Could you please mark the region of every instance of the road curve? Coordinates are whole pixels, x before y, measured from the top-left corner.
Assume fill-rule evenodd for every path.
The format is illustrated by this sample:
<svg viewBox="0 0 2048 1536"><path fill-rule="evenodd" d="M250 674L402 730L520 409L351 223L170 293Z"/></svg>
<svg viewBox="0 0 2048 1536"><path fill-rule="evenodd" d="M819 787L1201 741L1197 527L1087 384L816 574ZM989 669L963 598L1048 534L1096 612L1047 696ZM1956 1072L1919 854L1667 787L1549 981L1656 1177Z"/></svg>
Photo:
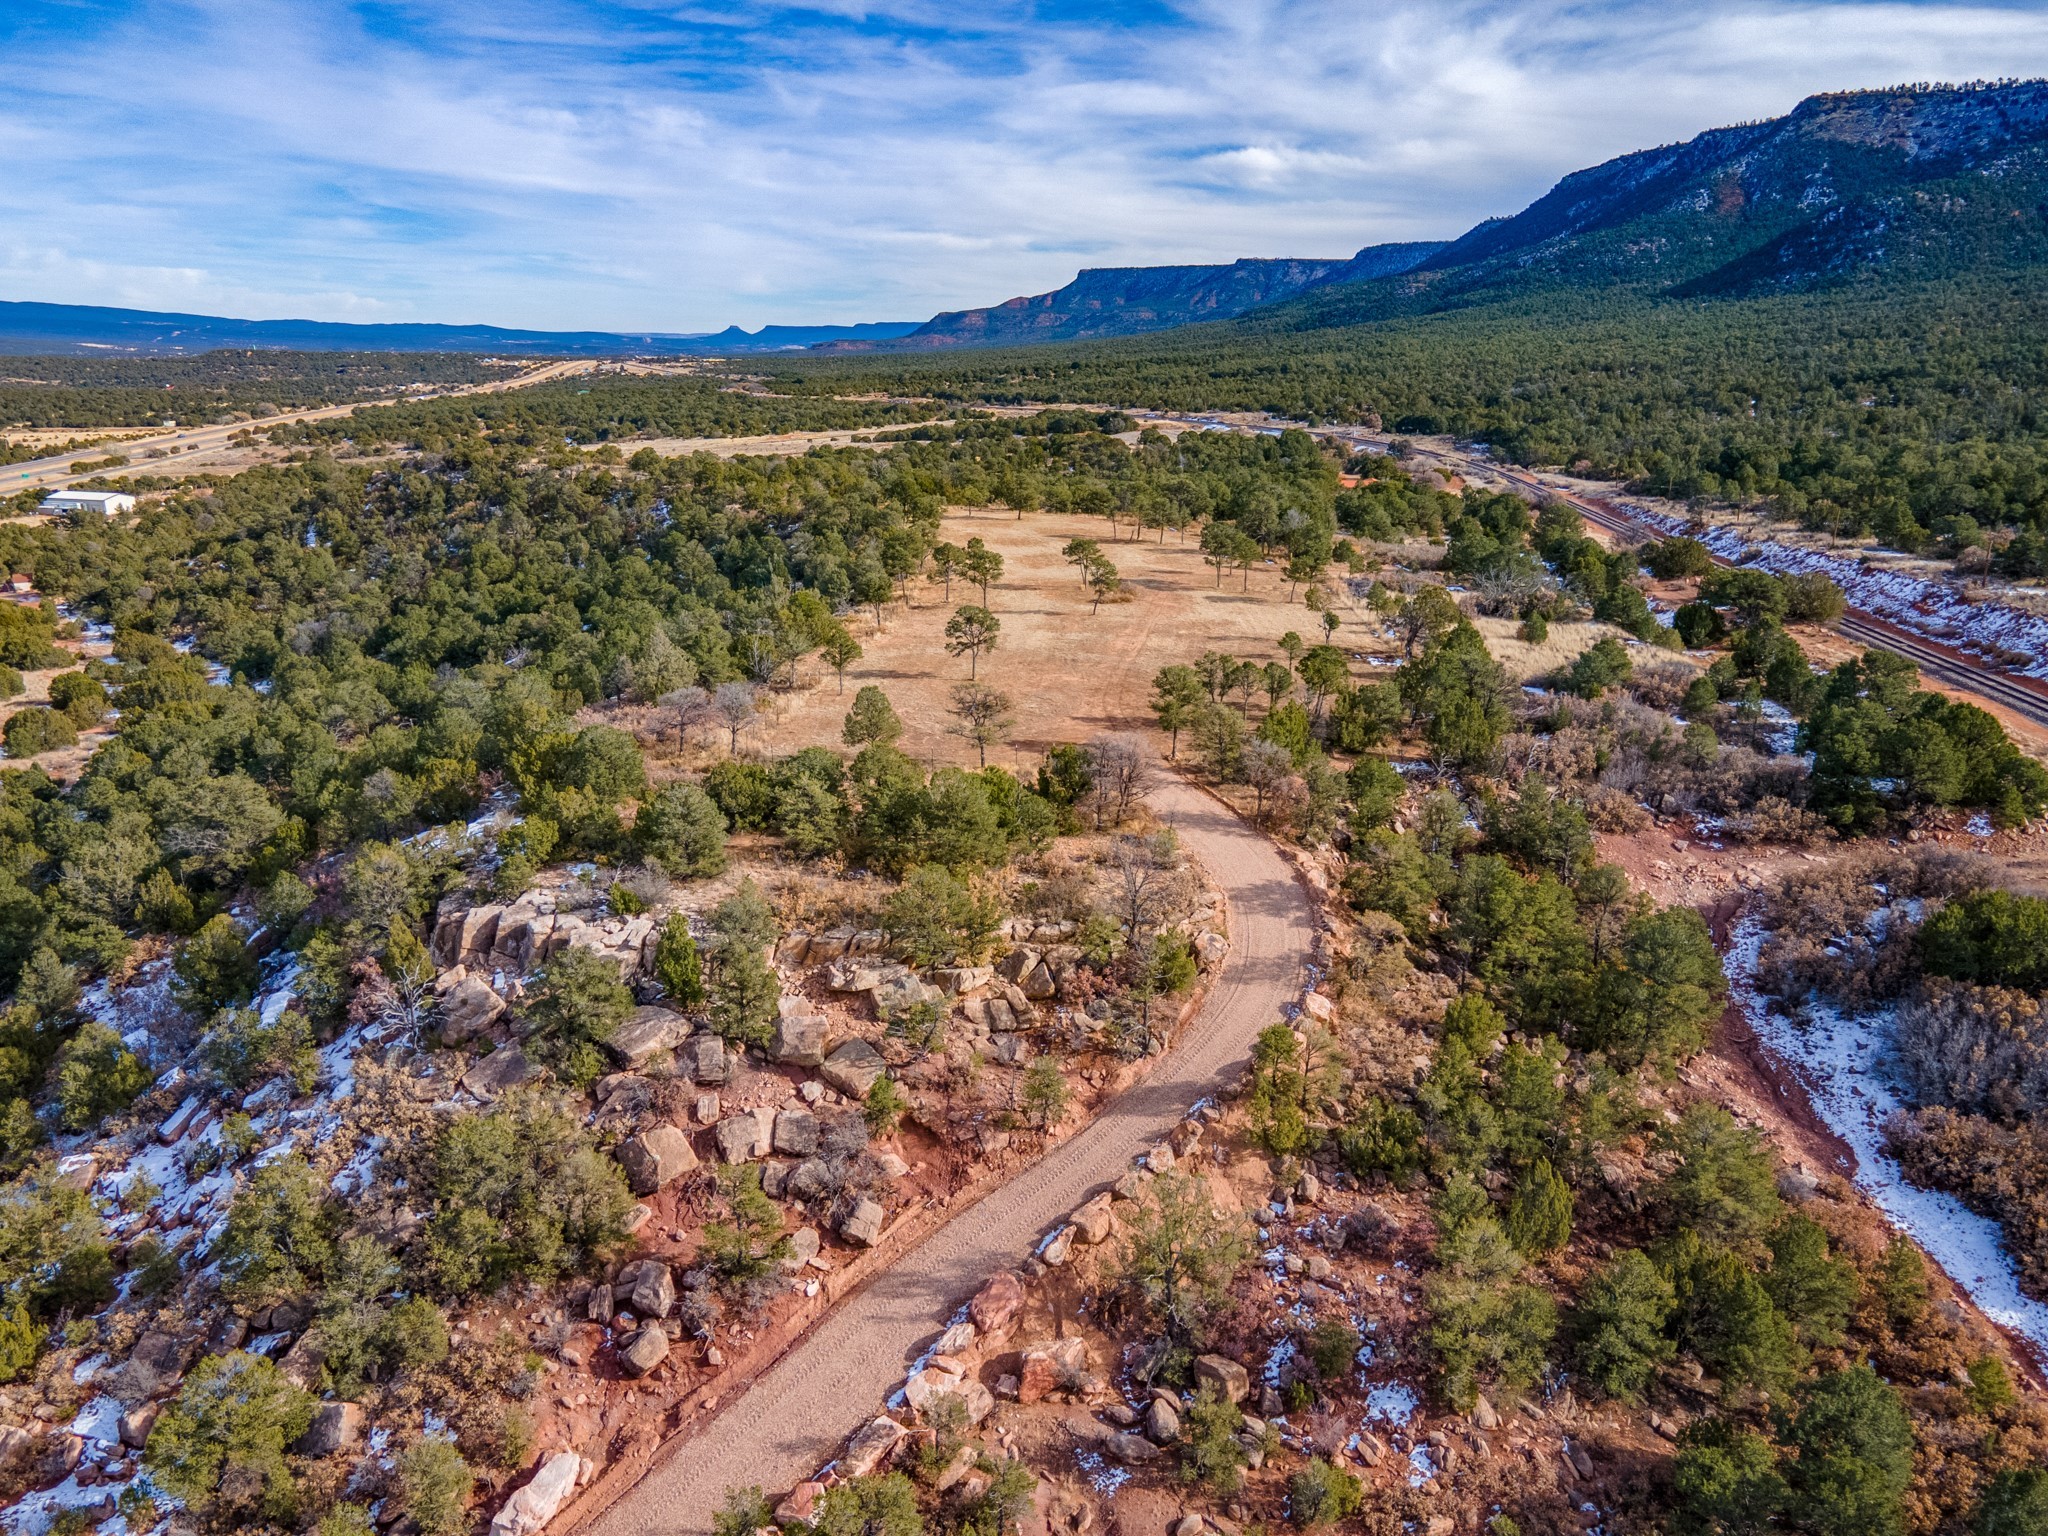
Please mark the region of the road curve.
<svg viewBox="0 0 2048 1536"><path fill-rule="evenodd" d="M1158 1142L1194 1101L1224 1085L1242 1064L1258 1031L1275 1020L1303 983L1314 918L1305 888L1275 845L1207 796L1178 779L1169 779L1149 798L1226 895L1232 947L1210 996L1175 1048L1092 1123L1013 1179L955 1217L842 1304L739 1397L610 1506L579 1526L591 1536L692 1536L707 1532L728 1488L757 1485L779 1494L829 1460L850 1432L878 1412L884 1395L989 1274L1021 1260L1056 1220L1127 1168L1133 1156Z"/></svg>

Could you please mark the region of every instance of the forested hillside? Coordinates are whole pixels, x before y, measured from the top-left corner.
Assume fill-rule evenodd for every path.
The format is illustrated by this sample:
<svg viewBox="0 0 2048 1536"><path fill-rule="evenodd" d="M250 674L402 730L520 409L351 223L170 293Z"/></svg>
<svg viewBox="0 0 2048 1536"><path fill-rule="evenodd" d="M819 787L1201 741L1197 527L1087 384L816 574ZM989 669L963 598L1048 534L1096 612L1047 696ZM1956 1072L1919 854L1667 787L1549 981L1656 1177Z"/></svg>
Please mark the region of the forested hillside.
<svg viewBox="0 0 2048 1536"><path fill-rule="evenodd" d="M442 386L480 383L514 376L521 365L461 354L305 353L229 349L187 357L135 358L39 356L0 359L0 430L15 425L34 428L154 425L168 417L193 424L236 412L258 415L385 396L411 385Z"/></svg>

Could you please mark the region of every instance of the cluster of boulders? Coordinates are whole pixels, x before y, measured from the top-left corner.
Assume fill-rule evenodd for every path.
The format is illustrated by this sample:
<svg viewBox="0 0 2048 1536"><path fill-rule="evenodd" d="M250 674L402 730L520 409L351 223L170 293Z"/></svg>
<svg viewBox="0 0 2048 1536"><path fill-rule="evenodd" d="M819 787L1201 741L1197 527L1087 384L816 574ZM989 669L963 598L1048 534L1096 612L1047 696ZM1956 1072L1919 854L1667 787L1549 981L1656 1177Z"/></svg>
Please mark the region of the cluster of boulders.
<svg viewBox="0 0 2048 1536"><path fill-rule="evenodd" d="M541 966L550 956L574 945L616 958L624 975L634 975L651 962L659 924L653 915L611 916L594 919L559 910L557 893L536 888L511 901L473 906L445 905L438 914L429 949L433 959L443 971L459 966L474 973L519 976Z"/></svg>

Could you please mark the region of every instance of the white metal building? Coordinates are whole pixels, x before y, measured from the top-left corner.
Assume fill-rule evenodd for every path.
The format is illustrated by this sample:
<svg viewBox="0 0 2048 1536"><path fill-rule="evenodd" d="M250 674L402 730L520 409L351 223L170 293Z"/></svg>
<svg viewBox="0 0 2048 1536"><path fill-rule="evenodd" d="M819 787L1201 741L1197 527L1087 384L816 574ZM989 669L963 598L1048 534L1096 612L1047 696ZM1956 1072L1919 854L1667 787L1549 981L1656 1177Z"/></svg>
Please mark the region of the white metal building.
<svg viewBox="0 0 2048 1536"><path fill-rule="evenodd" d="M94 513L109 518L135 510L136 500L133 495L118 492L79 490L61 490L49 494L40 505L40 511L59 515Z"/></svg>

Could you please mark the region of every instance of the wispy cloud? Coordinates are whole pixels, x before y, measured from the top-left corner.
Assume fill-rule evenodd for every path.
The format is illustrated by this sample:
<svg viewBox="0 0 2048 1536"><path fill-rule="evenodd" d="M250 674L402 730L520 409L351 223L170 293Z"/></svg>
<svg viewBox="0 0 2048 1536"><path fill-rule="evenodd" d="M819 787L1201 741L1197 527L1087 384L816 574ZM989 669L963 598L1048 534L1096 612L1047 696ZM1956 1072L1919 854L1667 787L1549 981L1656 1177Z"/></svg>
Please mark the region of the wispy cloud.
<svg viewBox="0 0 2048 1536"><path fill-rule="evenodd" d="M1003 0L968 7L923 0L443 0L430 8L371 0L27 0L0 13L12 89L0 99L0 295L329 318L409 318L650 329L921 315L1057 285L1077 266L1345 253L1374 241L1446 236L1526 202L1571 168L1731 121L1783 112L1808 92L1902 80L2048 73L2048 18L2039 9L1963 4L1416 0L1199 0L1118 6Z"/></svg>

